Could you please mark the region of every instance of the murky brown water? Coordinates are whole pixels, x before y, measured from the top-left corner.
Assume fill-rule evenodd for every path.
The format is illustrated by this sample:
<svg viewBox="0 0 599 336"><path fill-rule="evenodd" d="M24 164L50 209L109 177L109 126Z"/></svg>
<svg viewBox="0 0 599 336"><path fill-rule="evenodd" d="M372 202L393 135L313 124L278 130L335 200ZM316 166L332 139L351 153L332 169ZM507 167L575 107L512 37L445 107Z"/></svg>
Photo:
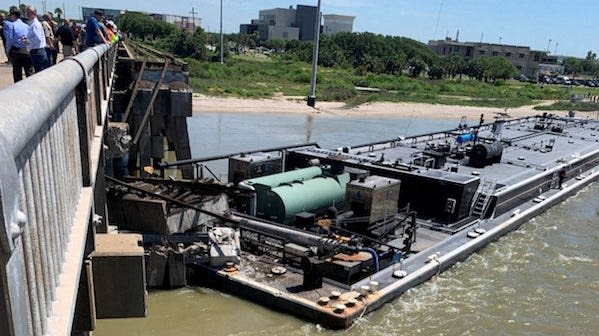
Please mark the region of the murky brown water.
<svg viewBox="0 0 599 336"><path fill-rule="evenodd" d="M595 184L525 224L518 230L507 235L433 280L409 291L396 300L362 319L349 331L331 331L288 315L277 312L230 295L203 288L189 288L173 291L151 292L148 297L148 317L143 319L125 319L99 320L95 335L277 335L285 336L304 335L489 335L598 335L599 324L599 182ZM408 120L376 124L382 133L374 139L354 137L352 143L361 143L387 137L386 128L397 128ZM195 141L201 142L193 132L216 137L207 130L214 126L207 122L206 129L196 130L192 122L189 126ZM235 147L221 152L276 145L253 142L254 146ZM312 129L310 135L319 141L319 132ZM323 147L339 146L333 140ZM451 125L436 125L445 129ZM296 143L290 140L281 144ZM195 152L199 149L191 143ZM203 152L201 156L214 154Z"/></svg>

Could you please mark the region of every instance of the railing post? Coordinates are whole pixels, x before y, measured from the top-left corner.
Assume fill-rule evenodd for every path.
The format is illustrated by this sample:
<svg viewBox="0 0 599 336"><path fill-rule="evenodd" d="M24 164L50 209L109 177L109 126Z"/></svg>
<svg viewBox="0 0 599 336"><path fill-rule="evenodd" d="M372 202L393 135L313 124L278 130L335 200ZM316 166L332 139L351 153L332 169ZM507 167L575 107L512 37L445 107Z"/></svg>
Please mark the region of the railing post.
<svg viewBox="0 0 599 336"><path fill-rule="evenodd" d="M78 121L79 139L80 150L82 166L82 178L83 186L91 186L91 179L90 164L91 166L90 155L88 125L88 117L87 104L88 96L87 79L84 73L84 78L80 84L75 89L76 97L77 117Z"/></svg>
<svg viewBox="0 0 599 336"><path fill-rule="evenodd" d="M93 90L96 115L96 124L101 126L101 109L103 98L103 91L101 87L103 86L101 75L101 71L100 60L94 67L93 70L94 78L92 90Z"/></svg>

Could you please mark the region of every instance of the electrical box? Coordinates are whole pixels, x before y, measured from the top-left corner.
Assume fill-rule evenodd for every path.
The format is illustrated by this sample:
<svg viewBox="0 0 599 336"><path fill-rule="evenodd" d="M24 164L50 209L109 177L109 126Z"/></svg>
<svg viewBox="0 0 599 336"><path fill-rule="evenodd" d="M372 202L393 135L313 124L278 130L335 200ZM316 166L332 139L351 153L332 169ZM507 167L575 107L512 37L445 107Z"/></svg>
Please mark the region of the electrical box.
<svg viewBox="0 0 599 336"><path fill-rule="evenodd" d="M379 176L370 176L352 181L347 184L346 195L346 207L353 211L355 217L369 217L368 223L373 223L395 215L397 211L399 198L400 184L400 180Z"/></svg>
<svg viewBox="0 0 599 336"><path fill-rule="evenodd" d="M232 182L236 185L241 181L248 179L269 175L282 172L282 157L278 154L257 152L257 153L235 155L229 158L228 181Z"/></svg>

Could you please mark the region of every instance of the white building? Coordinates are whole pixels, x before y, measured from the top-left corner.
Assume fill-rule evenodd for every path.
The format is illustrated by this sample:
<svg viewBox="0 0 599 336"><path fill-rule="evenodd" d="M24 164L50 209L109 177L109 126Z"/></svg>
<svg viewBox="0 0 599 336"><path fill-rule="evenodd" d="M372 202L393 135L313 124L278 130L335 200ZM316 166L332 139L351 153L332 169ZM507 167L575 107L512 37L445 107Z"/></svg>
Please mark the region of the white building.
<svg viewBox="0 0 599 336"><path fill-rule="evenodd" d="M338 33L345 32L349 32L349 33L353 32L353 24L355 16L338 15L334 14L329 14L327 15L323 15L324 21L323 34L328 35L332 35Z"/></svg>

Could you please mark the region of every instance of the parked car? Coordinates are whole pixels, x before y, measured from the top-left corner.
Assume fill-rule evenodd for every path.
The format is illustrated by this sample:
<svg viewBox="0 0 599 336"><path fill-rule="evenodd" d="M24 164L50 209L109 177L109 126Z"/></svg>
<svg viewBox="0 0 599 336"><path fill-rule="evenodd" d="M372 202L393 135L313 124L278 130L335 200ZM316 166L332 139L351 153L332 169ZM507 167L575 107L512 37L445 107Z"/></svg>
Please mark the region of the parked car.
<svg viewBox="0 0 599 336"><path fill-rule="evenodd" d="M520 74L516 76L515 75L514 79L522 82L528 82L531 80L528 77L523 74Z"/></svg>

